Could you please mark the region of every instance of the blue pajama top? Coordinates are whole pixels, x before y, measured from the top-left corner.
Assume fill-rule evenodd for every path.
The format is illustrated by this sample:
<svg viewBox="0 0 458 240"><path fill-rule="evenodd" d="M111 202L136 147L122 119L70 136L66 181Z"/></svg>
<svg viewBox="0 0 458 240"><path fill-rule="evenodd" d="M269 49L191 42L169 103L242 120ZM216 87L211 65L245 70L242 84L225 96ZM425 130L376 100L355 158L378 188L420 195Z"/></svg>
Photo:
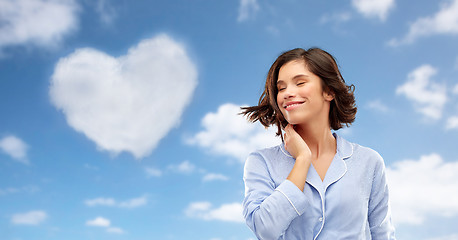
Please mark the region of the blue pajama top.
<svg viewBox="0 0 458 240"><path fill-rule="evenodd" d="M365 240L369 239L380 240L395 240L394 229L391 219L388 188L385 176L385 166L382 158L376 151L347 141L334 133L337 143L337 150L322 182L312 163L309 169L303 191L290 181L286 179L293 167L295 160L285 149L283 144L251 153L246 160L244 171L245 193L243 204L243 214L247 224L259 239L272 240L282 239L291 240L314 240L319 239L339 240L343 239L356 240Z"/></svg>

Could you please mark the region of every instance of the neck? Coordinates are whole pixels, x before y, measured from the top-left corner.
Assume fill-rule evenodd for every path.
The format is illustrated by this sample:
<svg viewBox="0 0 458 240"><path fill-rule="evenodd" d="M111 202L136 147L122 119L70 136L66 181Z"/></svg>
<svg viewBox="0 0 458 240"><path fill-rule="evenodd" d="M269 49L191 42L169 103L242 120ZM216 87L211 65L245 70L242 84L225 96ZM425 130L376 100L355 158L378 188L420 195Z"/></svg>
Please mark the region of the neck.
<svg viewBox="0 0 458 240"><path fill-rule="evenodd" d="M336 141L332 133L328 122L322 121L323 122L318 122L314 124L306 124L296 125L296 130L298 133L304 140L308 146L311 151L312 155L312 159L319 159L321 155L330 154L335 154L336 150Z"/></svg>

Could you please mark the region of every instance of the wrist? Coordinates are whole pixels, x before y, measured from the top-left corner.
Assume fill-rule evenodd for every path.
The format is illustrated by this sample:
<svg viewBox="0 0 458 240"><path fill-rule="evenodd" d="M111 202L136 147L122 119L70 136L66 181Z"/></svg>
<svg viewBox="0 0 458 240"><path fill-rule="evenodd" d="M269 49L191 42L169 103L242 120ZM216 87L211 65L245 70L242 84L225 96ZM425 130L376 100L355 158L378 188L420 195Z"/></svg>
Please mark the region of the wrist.
<svg viewBox="0 0 458 240"><path fill-rule="evenodd" d="M311 162L311 158L306 156L307 155L299 155L296 157L296 161L302 161L307 163Z"/></svg>

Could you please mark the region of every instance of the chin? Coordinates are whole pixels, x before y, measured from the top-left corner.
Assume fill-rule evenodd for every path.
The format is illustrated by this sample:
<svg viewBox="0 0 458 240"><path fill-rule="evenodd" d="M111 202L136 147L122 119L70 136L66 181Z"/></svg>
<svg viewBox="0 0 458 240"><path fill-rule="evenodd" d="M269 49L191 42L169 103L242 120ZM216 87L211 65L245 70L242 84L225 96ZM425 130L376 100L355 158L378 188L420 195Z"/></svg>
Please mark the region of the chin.
<svg viewBox="0 0 458 240"><path fill-rule="evenodd" d="M300 116L298 115L294 116L290 116L287 118L285 118L289 124L294 125L301 124L307 122L307 117L303 115Z"/></svg>
<svg viewBox="0 0 458 240"><path fill-rule="evenodd" d="M286 119L287 121L290 125L295 125L300 124L304 121L299 121L296 119Z"/></svg>

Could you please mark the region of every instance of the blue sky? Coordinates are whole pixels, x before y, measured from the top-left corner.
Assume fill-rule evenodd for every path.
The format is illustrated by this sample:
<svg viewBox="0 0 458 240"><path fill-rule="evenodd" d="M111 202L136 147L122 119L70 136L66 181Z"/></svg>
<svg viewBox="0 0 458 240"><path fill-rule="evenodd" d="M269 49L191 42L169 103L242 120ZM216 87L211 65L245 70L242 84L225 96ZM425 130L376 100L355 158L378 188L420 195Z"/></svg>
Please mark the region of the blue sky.
<svg viewBox="0 0 458 240"><path fill-rule="evenodd" d="M307 1L292 0L276 1L253 0L227 1L197 0L193 1L43 0L0 0L0 240L47 239L126 239L131 240L156 239L243 240L256 239L241 218L241 203L244 192L242 177L244 159L250 151L278 144L272 130L265 130L258 124L250 124L237 114L240 106L257 104L269 66L281 52L298 47L321 47L334 55L347 82L356 86L357 118L352 127L337 131L343 137L376 150L384 157L390 186L393 216L399 239L442 240L458 240L458 155L455 150L458 128L458 0L420 1L381 0Z"/></svg>

